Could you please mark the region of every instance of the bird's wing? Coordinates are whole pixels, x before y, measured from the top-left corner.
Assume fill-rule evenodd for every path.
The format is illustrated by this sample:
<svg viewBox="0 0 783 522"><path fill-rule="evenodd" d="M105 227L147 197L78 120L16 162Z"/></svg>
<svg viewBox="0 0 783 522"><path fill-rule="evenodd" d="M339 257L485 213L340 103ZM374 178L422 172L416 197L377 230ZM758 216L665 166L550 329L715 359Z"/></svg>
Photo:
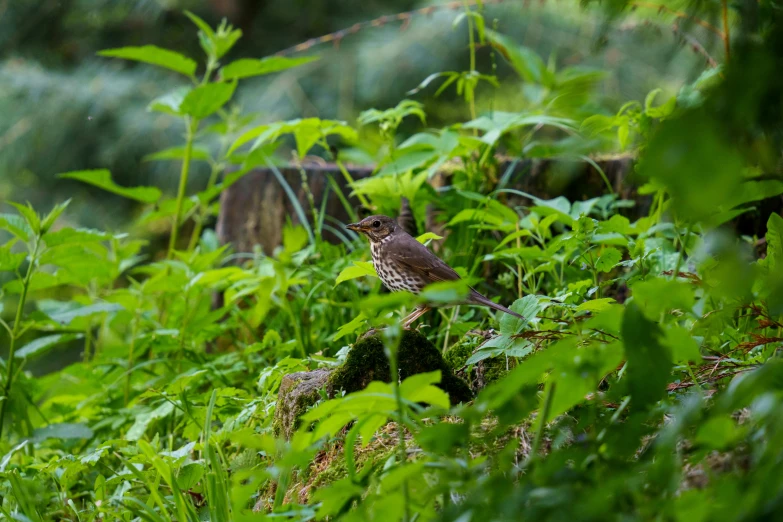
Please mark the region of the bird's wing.
<svg viewBox="0 0 783 522"><path fill-rule="evenodd" d="M428 283L459 280L460 276L449 266L410 235L396 239L394 246L383 253L403 270L415 272L423 277Z"/></svg>

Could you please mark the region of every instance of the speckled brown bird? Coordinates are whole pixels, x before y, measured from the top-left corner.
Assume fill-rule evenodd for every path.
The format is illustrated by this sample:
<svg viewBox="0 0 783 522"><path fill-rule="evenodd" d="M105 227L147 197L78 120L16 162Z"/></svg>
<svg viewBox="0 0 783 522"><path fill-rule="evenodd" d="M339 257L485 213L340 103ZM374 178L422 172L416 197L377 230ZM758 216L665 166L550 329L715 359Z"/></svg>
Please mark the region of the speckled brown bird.
<svg viewBox="0 0 783 522"><path fill-rule="evenodd" d="M348 229L364 234L370 241L373 264L383 284L392 292L404 290L418 295L428 284L444 281L453 281L462 279L453 269L431 252L422 244L402 229L392 218L382 215L372 215L357 223L347 225ZM469 294L464 302L455 304L471 304L487 306L523 319L521 315L503 306L493 302L469 286ZM421 305L403 320L403 327L407 328L417 319L429 310L431 306Z"/></svg>

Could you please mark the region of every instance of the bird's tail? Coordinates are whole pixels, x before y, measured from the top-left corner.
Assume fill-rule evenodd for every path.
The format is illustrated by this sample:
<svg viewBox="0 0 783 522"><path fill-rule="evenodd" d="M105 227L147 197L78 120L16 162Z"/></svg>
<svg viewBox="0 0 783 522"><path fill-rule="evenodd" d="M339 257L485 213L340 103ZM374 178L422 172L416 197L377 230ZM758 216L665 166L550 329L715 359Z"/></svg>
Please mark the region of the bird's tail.
<svg viewBox="0 0 783 522"><path fill-rule="evenodd" d="M496 303L490 300L481 294L474 290L470 296L470 301L476 304L484 305L489 307L506 313L526 321L525 317L509 309L502 305Z"/></svg>

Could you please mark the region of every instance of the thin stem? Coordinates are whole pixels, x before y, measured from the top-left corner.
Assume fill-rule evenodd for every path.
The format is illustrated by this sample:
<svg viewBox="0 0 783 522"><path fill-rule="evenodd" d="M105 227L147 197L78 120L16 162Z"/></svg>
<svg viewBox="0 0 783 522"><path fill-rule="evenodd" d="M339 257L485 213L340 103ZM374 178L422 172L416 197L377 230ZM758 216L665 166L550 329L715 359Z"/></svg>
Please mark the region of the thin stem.
<svg viewBox="0 0 783 522"><path fill-rule="evenodd" d="M691 234L692 224L689 224L686 230L684 239L682 238L679 239L680 243L680 249L674 271L673 270L672 276L672 280L676 280L678 276L681 265L684 257L685 245L689 238Z"/></svg>
<svg viewBox="0 0 783 522"><path fill-rule="evenodd" d="M132 371L134 363L135 343L137 328L137 323L136 318L134 318L131 325L131 336L128 354L128 369L126 373L126 377L124 389L124 405L127 407L129 403L130 396L131 380Z"/></svg>
<svg viewBox="0 0 783 522"><path fill-rule="evenodd" d="M188 179L193 147L194 135L198 125L198 121L186 117L186 140L185 149L180 176L175 212L167 255L167 259L171 259L175 249L185 195Z"/></svg>
<svg viewBox="0 0 783 522"><path fill-rule="evenodd" d="M21 323L22 316L31 280L33 274L41 239L39 235L35 241L34 247L23 283L22 290L18 304L12 332L10 338L10 344L7 364L6 367L6 376L3 388L3 394L0 400L0 436L1 438L4 425L5 415L9 401L9 395L14 377L14 371L16 340L19 336L19 330Z"/></svg>
<svg viewBox="0 0 783 522"><path fill-rule="evenodd" d="M335 158L335 162L338 167L343 175L347 183L352 187L355 183L352 177L342 162L339 158ZM359 200L364 207L369 209L371 207L369 202L364 195L360 193L356 193L356 195Z"/></svg>
<svg viewBox="0 0 783 522"><path fill-rule="evenodd" d="M730 31L728 21L728 9L727 0L721 0L722 15L723 31L723 39L725 51L725 57L727 63L731 59L730 45Z"/></svg>
<svg viewBox="0 0 783 522"><path fill-rule="evenodd" d="M540 414L540 420L530 454L531 458L537 456L540 449L540 446L546 422L550 412L554 396L556 384L554 381L547 381L545 389L545 396L543 408Z"/></svg>
<svg viewBox="0 0 783 522"><path fill-rule="evenodd" d="M398 363L397 359L400 339L395 339L391 341L397 345L389 353L391 376L391 383L397 406L398 420L398 457L400 465L404 464L407 460L407 454L405 446L404 421L404 408L403 401L399 384ZM409 504L409 494L406 480L403 484L404 512L404 516L403 520L406 522L410 521Z"/></svg>

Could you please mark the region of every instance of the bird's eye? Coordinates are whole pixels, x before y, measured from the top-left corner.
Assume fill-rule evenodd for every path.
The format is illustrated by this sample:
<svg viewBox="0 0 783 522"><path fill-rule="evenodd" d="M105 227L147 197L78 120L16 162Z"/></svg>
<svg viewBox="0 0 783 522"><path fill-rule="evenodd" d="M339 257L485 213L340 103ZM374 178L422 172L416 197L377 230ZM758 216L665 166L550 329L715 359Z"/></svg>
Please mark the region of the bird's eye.
<svg viewBox="0 0 783 522"><path fill-rule="evenodd" d="M380 221L377 220L372 223L372 226L375 228L381 227L379 226L381 225Z"/></svg>

